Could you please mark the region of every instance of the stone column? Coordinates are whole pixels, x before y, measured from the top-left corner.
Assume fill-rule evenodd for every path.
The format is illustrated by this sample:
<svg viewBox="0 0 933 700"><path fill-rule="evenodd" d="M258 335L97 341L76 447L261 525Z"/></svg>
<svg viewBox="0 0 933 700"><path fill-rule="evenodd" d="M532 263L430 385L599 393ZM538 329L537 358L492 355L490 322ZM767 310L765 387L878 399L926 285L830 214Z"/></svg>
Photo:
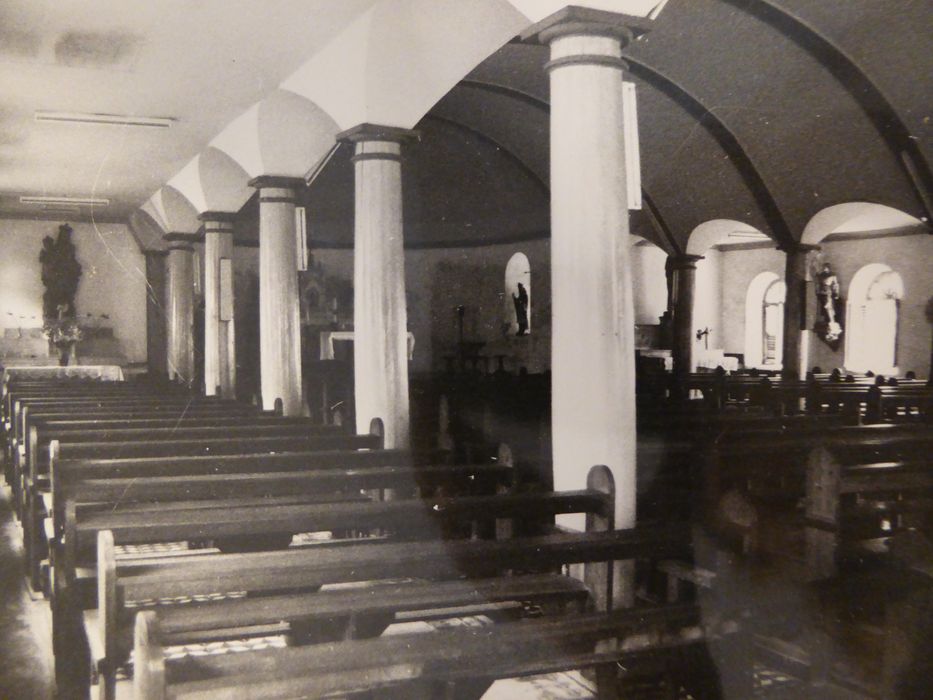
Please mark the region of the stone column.
<svg viewBox="0 0 933 700"><path fill-rule="evenodd" d="M146 300L147 353L147 368L150 375L165 375L168 364L167 353L166 282L167 252L163 250L148 250L143 252L145 256L147 289Z"/></svg>
<svg viewBox="0 0 933 700"><path fill-rule="evenodd" d="M615 528L628 528L635 524L636 470L634 315L624 154L622 48L631 38L630 23L640 20L619 14L569 7L529 29L522 37L550 45L550 92L552 336L552 428L554 483L555 489L584 489L590 467L600 464L608 466L616 483ZM568 524L578 526L583 523L577 518Z"/></svg>
<svg viewBox="0 0 933 700"><path fill-rule="evenodd" d="M694 347L694 312L696 277L696 264L703 256L689 255L678 255L670 259L673 276L672 290L674 299L673 340L672 354L674 376L681 378L695 370Z"/></svg>
<svg viewBox="0 0 933 700"><path fill-rule="evenodd" d="M194 249L192 244L197 237L195 234L184 234L170 233L164 237L168 244L166 299L167 321L167 371L170 379L190 383L194 378L194 341L193 334L194 312Z"/></svg>
<svg viewBox="0 0 933 700"><path fill-rule="evenodd" d="M809 270L809 253L819 246L803 244L781 247L786 255L785 279L786 291L784 314L782 358L782 377L792 379L804 379L806 375L807 358L802 356L805 349L803 341L803 332L806 326L806 316Z"/></svg>
<svg viewBox="0 0 933 700"><path fill-rule="evenodd" d="M251 181L250 185L259 189L260 291L260 345L261 391L264 410L273 410L276 399L281 398L285 416L300 415L302 411L302 383L296 234L295 225L295 210L296 192L306 184L299 178L261 176Z"/></svg>
<svg viewBox="0 0 933 700"><path fill-rule="evenodd" d="M355 143L354 312L354 352L355 408L358 432L368 432L371 419L379 417L384 421L386 448L405 448L409 446L409 398L406 301L404 265L401 158L402 143L417 138L417 132L396 128L363 124L338 135L338 139Z"/></svg>
<svg viewBox="0 0 933 700"><path fill-rule="evenodd" d="M234 397L236 380L235 333L233 317L221 320L221 259L229 259L232 271L234 222L235 214L226 212L205 212L198 217L204 224L205 239L204 252L204 275L203 286L205 306L204 333L204 364L205 394L210 395L220 394L224 398Z"/></svg>

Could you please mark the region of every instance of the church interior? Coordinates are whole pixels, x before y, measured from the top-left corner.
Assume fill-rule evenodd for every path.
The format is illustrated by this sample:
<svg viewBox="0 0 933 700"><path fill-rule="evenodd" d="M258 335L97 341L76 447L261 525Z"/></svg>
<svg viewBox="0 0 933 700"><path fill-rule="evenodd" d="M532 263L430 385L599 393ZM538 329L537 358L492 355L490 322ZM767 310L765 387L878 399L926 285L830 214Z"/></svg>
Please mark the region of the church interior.
<svg viewBox="0 0 933 700"><path fill-rule="evenodd" d="M933 638L933 36L930 0L563 0L152 0L4 0L0 8L0 364L3 374L3 486L0 498L0 699L391 698L499 699L644 698L928 698Z"/></svg>

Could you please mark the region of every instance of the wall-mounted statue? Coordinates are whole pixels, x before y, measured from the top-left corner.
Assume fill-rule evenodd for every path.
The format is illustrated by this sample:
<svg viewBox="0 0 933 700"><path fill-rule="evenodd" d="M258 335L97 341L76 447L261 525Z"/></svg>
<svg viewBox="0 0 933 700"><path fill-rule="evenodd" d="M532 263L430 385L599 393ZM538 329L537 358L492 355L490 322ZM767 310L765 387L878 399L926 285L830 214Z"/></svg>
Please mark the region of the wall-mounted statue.
<svg viewBox="0 0 933 700"><path fill-rule="evenodd" d="M43 297L43 315L46 320L57 320L63 318L72 318L76 316L75 299L83 268L76 258L76 249L71 240L72 228L67 224L61 224L56 237L46 236L43 240L43 247L39 254L39 259L41 266L41 277L45 290Z"/></svg>
<svg viewBox="0 0 933 700"><path fill-rule="evenodd" d="M816 292L818 303L818 314L814 329L818 336L835 350L838 346L843 333L844 305L840 291L841 287L838 277L828 262L823 262L821 268L816 276Z"/></svg>

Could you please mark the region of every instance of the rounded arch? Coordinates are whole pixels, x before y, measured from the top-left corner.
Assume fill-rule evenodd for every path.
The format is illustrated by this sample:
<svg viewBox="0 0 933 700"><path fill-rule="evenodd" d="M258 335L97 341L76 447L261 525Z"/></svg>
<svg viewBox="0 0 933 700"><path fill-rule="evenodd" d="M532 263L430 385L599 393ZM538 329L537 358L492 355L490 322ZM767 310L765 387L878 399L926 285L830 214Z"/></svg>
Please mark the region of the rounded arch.
<svg viewBox="0 0 933 700"><path fill-rule="evenodd" d="M303 96L334 117L341 130L366 122L412 129L432 106L482 61L530 24L530 20L506 0L382 0L360 16L339 35L282 83L282 88ZM436 27L456 27L456 31L436 31ZM360 60L347 61L347 56L358 56Z"/></svg>
<svg viewBox="0 0 933 700"><path fill-rule="evenodd" d="M727 219L714 219L698 225L689 235L685 252L689 255L703 255L714 246L734 239L737 240L753 236L757 237L765 234L751 226L739 221Z"/></svg>
<svg viewBox="0 0 933 700"><path fill-rule="evenodd" d="M206 208L210 211L237 212L252 195L254 190L248 185L249 175L237 162L226 153L214 147L208 147L198 158L198 172Z"/></svg>
<svg viewBox="0 0 933 700"><path fill-rule="evenodd" d="M871 263L859 269L850 282L846 304L845 365L847 369L861 372L870 370L877 374L889 375L898 373L897 360L897 339L899 303L905 292L902 277L885 263Z"/></svg>
<svg viewBox="0 0 933 700"><path fill-rule="evenodd" d="M159 250L163 248L164 242L162 237L166 232L152 215L143 209L137 209L131 213L128 219L129 227L142 251L153 250Z"/></svg>
<svg viewBox="0 0 933 700"><path fill-rule="evenodd" d="M774 311L768 319L765 309L766 296L770 296L772 300L778 295L784 296L776 286L785 284L778 275L770 271L763 271L753 278L747 289L745 307L745 326L744 363L746 367L756 367L764 365L768 355L766 351L765 331L774 329L773 325L766 329L767 321L773 322ZM782 359L780 355L781 347L780 337L776 334L771 335L775 337L774 346L776 351L770 364L779 365Z"/></svg>
<svg viewBox="0 0 933 700"><path fill-rule="evenodd" d="M513 335L526 335L531 333L531 306L532 294L530 261L524 253L516 252L509 260L505 267L504 278L505 300L507 305L505 318L509 320L509 327L508 334Z"/></svg>
<svg viewBox="0 0 933 700"><path fill-rule="evenodd" d="M847 233L852 234L877 232L923 225L920 220L901 211L885 205L867 202L850 202L831 206L818 212L805 226L801 239L801 243L812 245L818 244L829 235L837 233Z"/></svg>
<svg viewBox="0 0 933 700"><path fill-rule="evenodd" d="M161 200L168 232L187 233L197 232L200 227L200 222L198 218L198 211L189 199L173 186L167 185L161 189Z"/></svg>
<svg viewBox="0 0 933 700"><path fill-rule="evenodd" d="M335 145L335 137L341 130L336 121L323 109L307 98L287 89L279 89L253 106L228 125L209 145L226 154L252 178L262 175L303 177L321 161Z"/></svg>

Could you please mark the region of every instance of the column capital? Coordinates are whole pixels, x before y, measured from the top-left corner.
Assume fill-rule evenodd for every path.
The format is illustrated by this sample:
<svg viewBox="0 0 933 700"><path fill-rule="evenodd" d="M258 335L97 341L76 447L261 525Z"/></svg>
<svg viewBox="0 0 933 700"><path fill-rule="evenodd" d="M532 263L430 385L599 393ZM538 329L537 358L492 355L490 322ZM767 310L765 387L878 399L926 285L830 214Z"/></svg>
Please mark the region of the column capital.
<svg viewBox="0 0 933 700"><path fill-rule="evenodd" d="M553 40L560 37L570 35L605 36L619 39L624 46L635 38L650 31L651 21L645 18L591 8L569 5L528 28L520 36L521 40L530 43L548 44Z"/></svg>
<svg viewBox="0 0 933 700"><path fill-rule="evenodd" d="M163 235L163 240L168 244L167 249L187 250L194 250L192 244L198 243L202 240L201 236L196 233L170 232Z"/></svg>
<svg viewBox="0 0 933 700"><path fill-rule="evenodd" d="M164 257L168 255L168 251L164 249L147 249L142 251L144 256L149 257L149 256L156 257Z"/></svg>
<svg viewBox="0 0 933 700"><path fill-rule="evenodd" d="M198 214L198 221L207 222L232 223L236 221L237 214L233 212L217 211L209 210Z"/></svg>
<svg viewBox="0 0 933 700"><path fill-rule="evenodd" d="M777 247L777 249L787 254L807 253L822 249L818 244L808 244L797 242L787 244L783 244Z"/></svg>
<svg viewBox="0 0 933 700"><path fill-rule="evenodd" d="M672 255L668 257L669 265L672 270L695 269L697 262L704 259L705 256L689 254Z"/></svg>
<svg viewBox="0 0 933 700"><path fill-rule="evenodd" d="M337 134L335 138L339 142L357 143L367 141L384 141L402 143L420 140L420 132L399 127L362 123Z"/></svg>
<svg viewBox="0 0 933 700"><path fill-rule="evenodd" d="M260 175L249 180L248 185L253 188L260 189L269 188L299 190L307 186L306 182L302 177L270 175Z"/></svg>

